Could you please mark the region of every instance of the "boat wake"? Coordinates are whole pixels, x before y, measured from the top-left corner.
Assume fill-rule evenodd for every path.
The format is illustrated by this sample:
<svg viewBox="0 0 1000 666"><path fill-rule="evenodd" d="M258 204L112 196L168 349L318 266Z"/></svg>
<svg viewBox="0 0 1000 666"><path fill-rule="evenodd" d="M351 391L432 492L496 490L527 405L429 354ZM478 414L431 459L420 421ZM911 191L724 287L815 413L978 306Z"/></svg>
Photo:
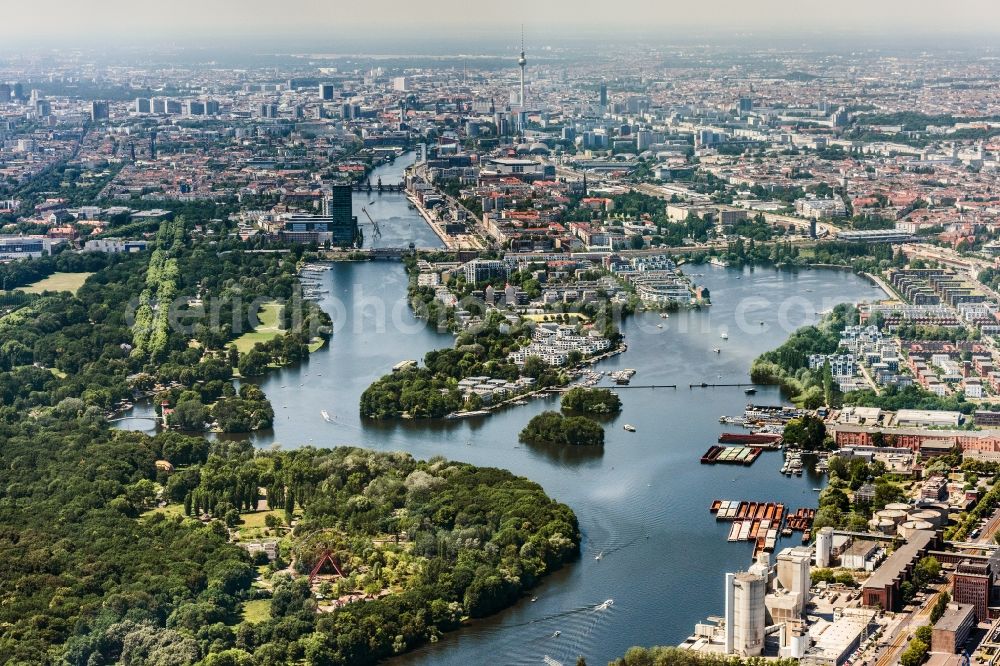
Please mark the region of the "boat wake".
<svg viewBox="0 0 1000 666"><path fill-rule="evenodd" d="M513 627L531 627L526 630L515 632L522 640L513 639L505 647L504 664L538 664L547 658L562 663L575 663L577 656L591 652L597 640L594 630L611 621L615 610L613 598L603 602L557 613L519 625L504 625L504 631Z"/></svg>

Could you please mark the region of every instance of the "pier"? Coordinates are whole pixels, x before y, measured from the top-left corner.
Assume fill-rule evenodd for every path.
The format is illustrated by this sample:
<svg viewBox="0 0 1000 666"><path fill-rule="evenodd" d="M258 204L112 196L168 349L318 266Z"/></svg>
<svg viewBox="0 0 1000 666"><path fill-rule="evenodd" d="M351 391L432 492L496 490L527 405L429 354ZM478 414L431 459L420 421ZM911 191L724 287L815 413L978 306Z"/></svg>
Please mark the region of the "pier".
<svg viewBox="0 0 1000 666"><path fill-rule="evenodd" d="M621 384L615 386L615 390L622 389L649 389L666 388L677 389L677 385L657 385L653 384L647 385L637 385Z"/></svg>
<svg viewBox="0 0 1000 666"><path fill-rule="evenodd" d="M716 388L735 387L739 388L748 387L756 387L756 384L752 383L709 383L704 382L696 384L689 384L689 389L698 388Z"/></svg>

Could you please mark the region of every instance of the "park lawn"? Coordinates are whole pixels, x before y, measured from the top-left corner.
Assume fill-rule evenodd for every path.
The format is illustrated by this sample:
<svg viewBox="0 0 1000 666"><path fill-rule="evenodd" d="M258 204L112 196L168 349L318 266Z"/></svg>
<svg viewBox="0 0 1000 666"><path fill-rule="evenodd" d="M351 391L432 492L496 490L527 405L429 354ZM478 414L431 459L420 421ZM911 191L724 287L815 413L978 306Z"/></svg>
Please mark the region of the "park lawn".
<svg viewBox="0 0 1000 666"><path fill-rule="evenodd" d="M245 333L233 341L240 353L248 353L257 343L267 342L281 335L283 331L278 327L278 317L281 305L276 302L263 304L258 312L258 324L253 331Z"/></svg>
<svg viewBox="0 0 1000 666"><path fill-rule="evenodd" d="M147 517L156 514L161 514L168 518L173 517L185 517L184 509L184 505L179 503L171 503L164 507L158 507L150 510L142 514L143 517Z"/></svg>
<svg viewBox="0 0 1000 666"><path fill-rule="evenodd" d="M28 293L41 293L45 291L67 291L75 294L88 278L93 274L92 272L74 273L62 273L58 272L27 286L18 289Z"/></svg>
<svg viewBox="0 0 1000 666"><path fill-rule="evenodd" d="M242 615L244 621L253 624L263 622L270 619L270 599L259 599L244 602Z"/></svg>
<svg viewBox="0 0 1000 666"><path fill-rule="evenodd" d="M269 511L259 511L241 514L242 525L239 526L245 529L262 528L266 527L265 522L265 517L269 514L275 515L284 522L284 510L271 510Z"/></svg>

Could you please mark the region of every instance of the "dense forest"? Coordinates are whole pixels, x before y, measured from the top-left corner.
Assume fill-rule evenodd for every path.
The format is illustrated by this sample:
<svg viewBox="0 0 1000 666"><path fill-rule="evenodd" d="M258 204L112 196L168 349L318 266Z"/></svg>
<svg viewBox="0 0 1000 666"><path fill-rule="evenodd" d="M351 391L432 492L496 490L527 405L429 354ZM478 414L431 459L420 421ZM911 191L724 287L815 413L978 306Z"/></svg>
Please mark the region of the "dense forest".
<svg viewBox="0 0 1000 666"><path fill-rule="evenodd" d="M194 431L213 419L221 430L244 431L267 425L272 414L265 394L253 384L233 385L234 372L302 359L304 344L329 328L330 320L307 304L296 314L297 268L305 250L295 247L287 254L247 252L237 241L204 241L180 218L162 226L149 253L103 257L79 292L35 296L0 319L0 555L9 563L0 583L0 663L139 664L366 664L410 648L457 626L464 617L481 617L509 605L543 576L577 555L580 537L573 512L547 498L539 486L505 471L349 449L256 452L249 444L214 443L173 429L155 436L109 429L107 420L118 402L149 394L173 409L168 422ZM285 303L279 315L286 334L243 355L230 343L252 326L261 302ZM324 552L334 556L343 576L324 575L316 590L303 579ZM277 540L277 559L272 563L237 546L244 538ZM464 342L492 349L494 331ZM329 598L356 601L330 605Z"/></svg>
<svg viewBox="0 0 1000 666"><path fill-rule="evenodd" d="M364 664L407 649L455 627L463 616L480 617L509 605L540 578L577 555L580 537L574 514L566 507L548 499L538 485L501 471L439 460L419 462L404 454L383 454L348 448L258 453L248 444L208 444L200 438L169 432L151 438L139 433L111 431L92 414L69 414L65 408L50 408L21 423L0 425L5 445L0 453L0 552L9 564L0 585L0 620L6 628L0 640L0 662L31 664L59 661L82 665L159 663L192 664L212 653L245 655L248 661L228 662L217 656L202 663L282 664L306 658L312 664ZM319 614L314 593L298 575L309 570L322 550L333 550L343 573L337 589L364 595L364 600ZM270 533L282 542L278 561L266 568L228 540L265 497L282 509L265 512ZM268 599L267 620L243 622L242 606L253 599ZM173 474L154 464L157 459L173 463Z"/></svg>

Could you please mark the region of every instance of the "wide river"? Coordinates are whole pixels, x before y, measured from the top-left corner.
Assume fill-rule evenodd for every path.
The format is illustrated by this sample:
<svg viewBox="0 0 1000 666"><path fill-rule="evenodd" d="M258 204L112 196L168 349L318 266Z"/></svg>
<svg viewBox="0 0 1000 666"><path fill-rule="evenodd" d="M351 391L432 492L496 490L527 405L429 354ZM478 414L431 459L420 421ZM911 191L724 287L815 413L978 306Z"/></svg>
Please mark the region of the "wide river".
<svg viewBox="0 0 1000 666"><path fill-rule="evenodd" d="M452 345L452 336L432 331L414 319L405 302L406 278L398 263L338 263L321 277L329 291L320 303L334 318L336 329L330 344L301 366L272 372L261 384L277 412L273 431L253 435L256 445L285 447L355 445L383 451L406 451L421 459L436 456L507 469L540 483L549 495L571 506L578 516L583 535L582 558L551 577L517 606L446 636L442 641L394 660L406 664L541 664L545 656L571 665L580 654L592 664L607 663L633 645L676 644L692 633L695 623L723 610L723 575L750 565L751 544L727 544L728 524L717 523L708 508L714 498L781 502L791 509L816 505L815 487L823 482L810 471L800 478L780 475L781 454L766 453L751 467L701 466L699 458L727 427L719 424L719 415L740 415L748 400L741 388L688 388L688 384L747 382L750 364L757 355L782 343L794 328L815 322L834 303L878 299L882 292L851 272L824 270L725 269L706 265L687 267L697 282L711 289L711 308L673 313L667 320L646 312L621 323L629 350L597 366L604 371L627 367L638 369L632 384L678 384L678 389L621 389L624 411L608 423L604 450L536 448L517 444L517 433L534 414L558 407L557 398L541 399L480 419L442 422L363 422L357 411L361 391L401 359L421 359L428 350ZM428 229L398 194L385 196L379 206L389 221L383 239L430 241ZM782 402L776 387L761 387L752 400L762 405ZM637 433L623 431L624 423L636 425ZM325 408L333 418L329 424L320 415ZM799 544L798 536L778 546ZM610 598L614 605L596 608Z"/></svg>

